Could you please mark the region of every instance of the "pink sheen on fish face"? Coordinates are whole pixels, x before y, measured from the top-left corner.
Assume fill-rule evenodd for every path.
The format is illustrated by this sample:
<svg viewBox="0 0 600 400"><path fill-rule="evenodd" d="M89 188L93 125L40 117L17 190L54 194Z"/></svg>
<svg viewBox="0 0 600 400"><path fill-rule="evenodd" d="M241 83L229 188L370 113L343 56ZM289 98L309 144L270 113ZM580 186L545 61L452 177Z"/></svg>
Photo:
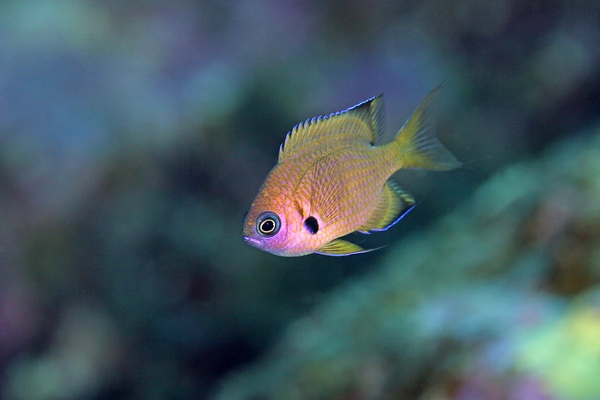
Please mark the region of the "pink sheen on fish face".
<svg viewBox="0 0 600 400"><path fill-rule="evenodd" d="M244 223L243 236L245 242L257 248L279 256L297 256L309 254L315 251L319 247L315 235L306 229L302 215L291 200L287 201L286 197L281 192L276 196L259 196L251 208ZM271 236L260 233L261 221L261 216L275 214L279 219L279 230Z"/></svg>
<svg viewBox="0 0 600 400"><path fill-rule="evenodd" d="M277 202L271 202L273 206L264 206L265 199L259 200L259 205L252 208L246 217L244 224L243 237L247 243L264 251L270 252L274 254L278 254L284 251L287 235L288 226L287 219L280 207L277 206Z"/></svg>
<svg viewBox="0 0 600 400"><path fill-rule="evenodd" d="M286 222L285 217L281 217L281 226L278 232L272 236L265 236L260 233L256 222L248 221L244 230L244 239L247 243L264 251L281 256L291 256L303 253L301 243L294 239L294 235L290 231L294 232Z"/></svg>
<svg viewBox="0 0 600 400"><path fill-rule="evenodd" d="M249 236L244 236L244 240L250 245L267 252L278 255L282 255L285 251L285 232L280 232L274 236L269 238L261 237L257 234L252 234Z"/></svg>

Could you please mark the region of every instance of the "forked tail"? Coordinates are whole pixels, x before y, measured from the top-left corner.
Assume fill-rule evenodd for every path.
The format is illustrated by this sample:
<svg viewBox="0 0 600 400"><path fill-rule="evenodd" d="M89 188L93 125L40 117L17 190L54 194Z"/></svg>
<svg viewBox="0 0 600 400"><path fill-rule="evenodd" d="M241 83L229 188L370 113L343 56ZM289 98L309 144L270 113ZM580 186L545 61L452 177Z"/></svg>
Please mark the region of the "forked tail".
<svg viewBox="0 0 600 400"><path fill-rule="evenodd" d="M461 163L451 154L435 136L433 127L434 123L434 114L437 97L443 86L439 86L428 94L421 104L405 123L396 136L395 141L402 155L402 168L428 169L431 170L448 170L460 167Z"/></svg>

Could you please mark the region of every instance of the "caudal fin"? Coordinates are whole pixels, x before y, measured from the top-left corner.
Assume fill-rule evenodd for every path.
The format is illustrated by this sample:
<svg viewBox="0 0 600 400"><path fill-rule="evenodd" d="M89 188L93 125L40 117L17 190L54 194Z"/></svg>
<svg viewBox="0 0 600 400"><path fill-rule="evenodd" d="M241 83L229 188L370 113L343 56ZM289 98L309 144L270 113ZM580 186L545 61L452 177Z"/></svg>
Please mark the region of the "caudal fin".
<svg viewBox="0 0 600 400"><path fill-rule="evenodd" d="M409 118L397 134L395 141L402 155L402 168L428 169L431 170L450 170L462 165L442 144L437 138L434 133L433 126L434 112L437 96L441 90L441 85L430 92L417 109Z"/></svg>

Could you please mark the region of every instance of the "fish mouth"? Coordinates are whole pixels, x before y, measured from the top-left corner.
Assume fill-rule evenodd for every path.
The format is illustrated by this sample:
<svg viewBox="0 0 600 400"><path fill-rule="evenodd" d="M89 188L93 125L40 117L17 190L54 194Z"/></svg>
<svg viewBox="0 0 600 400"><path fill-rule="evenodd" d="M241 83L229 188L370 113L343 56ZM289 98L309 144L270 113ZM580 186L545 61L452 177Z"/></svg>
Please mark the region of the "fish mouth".
<svg viewBox="0 0 600 400"><path fill-rule="evenodd" d="M258 239L246 236L243 236L243 240L251 245L256 247L260 246L260 242L261 243Z"/></svg>

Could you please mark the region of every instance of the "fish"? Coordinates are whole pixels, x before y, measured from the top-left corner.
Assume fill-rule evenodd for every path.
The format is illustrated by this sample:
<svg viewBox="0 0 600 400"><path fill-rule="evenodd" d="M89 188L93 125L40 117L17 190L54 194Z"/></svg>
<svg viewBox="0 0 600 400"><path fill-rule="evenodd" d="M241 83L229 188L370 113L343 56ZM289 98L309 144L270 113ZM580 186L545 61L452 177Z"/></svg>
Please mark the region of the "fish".
<svg viewBox="0 0 600 400"><path fill-rule="evenodd" d="M385 114L383 95L373 97L343 111L312 118L298 124L287 134L279 149L278 160L265 179L245 216L243 226L243 240L250 245L278 256L290 257L317 254L332 256L344 256L365 253L379 248L367 249L341 238L353 232L367 233L385 231L402 219L416 205L414 197L399 186L391 176L400 169L421 169L443 171L458 168L461 164L436 137L433 128L434 110L441 86L431 91L409 118L391 141L383 144Z"/></svg>

